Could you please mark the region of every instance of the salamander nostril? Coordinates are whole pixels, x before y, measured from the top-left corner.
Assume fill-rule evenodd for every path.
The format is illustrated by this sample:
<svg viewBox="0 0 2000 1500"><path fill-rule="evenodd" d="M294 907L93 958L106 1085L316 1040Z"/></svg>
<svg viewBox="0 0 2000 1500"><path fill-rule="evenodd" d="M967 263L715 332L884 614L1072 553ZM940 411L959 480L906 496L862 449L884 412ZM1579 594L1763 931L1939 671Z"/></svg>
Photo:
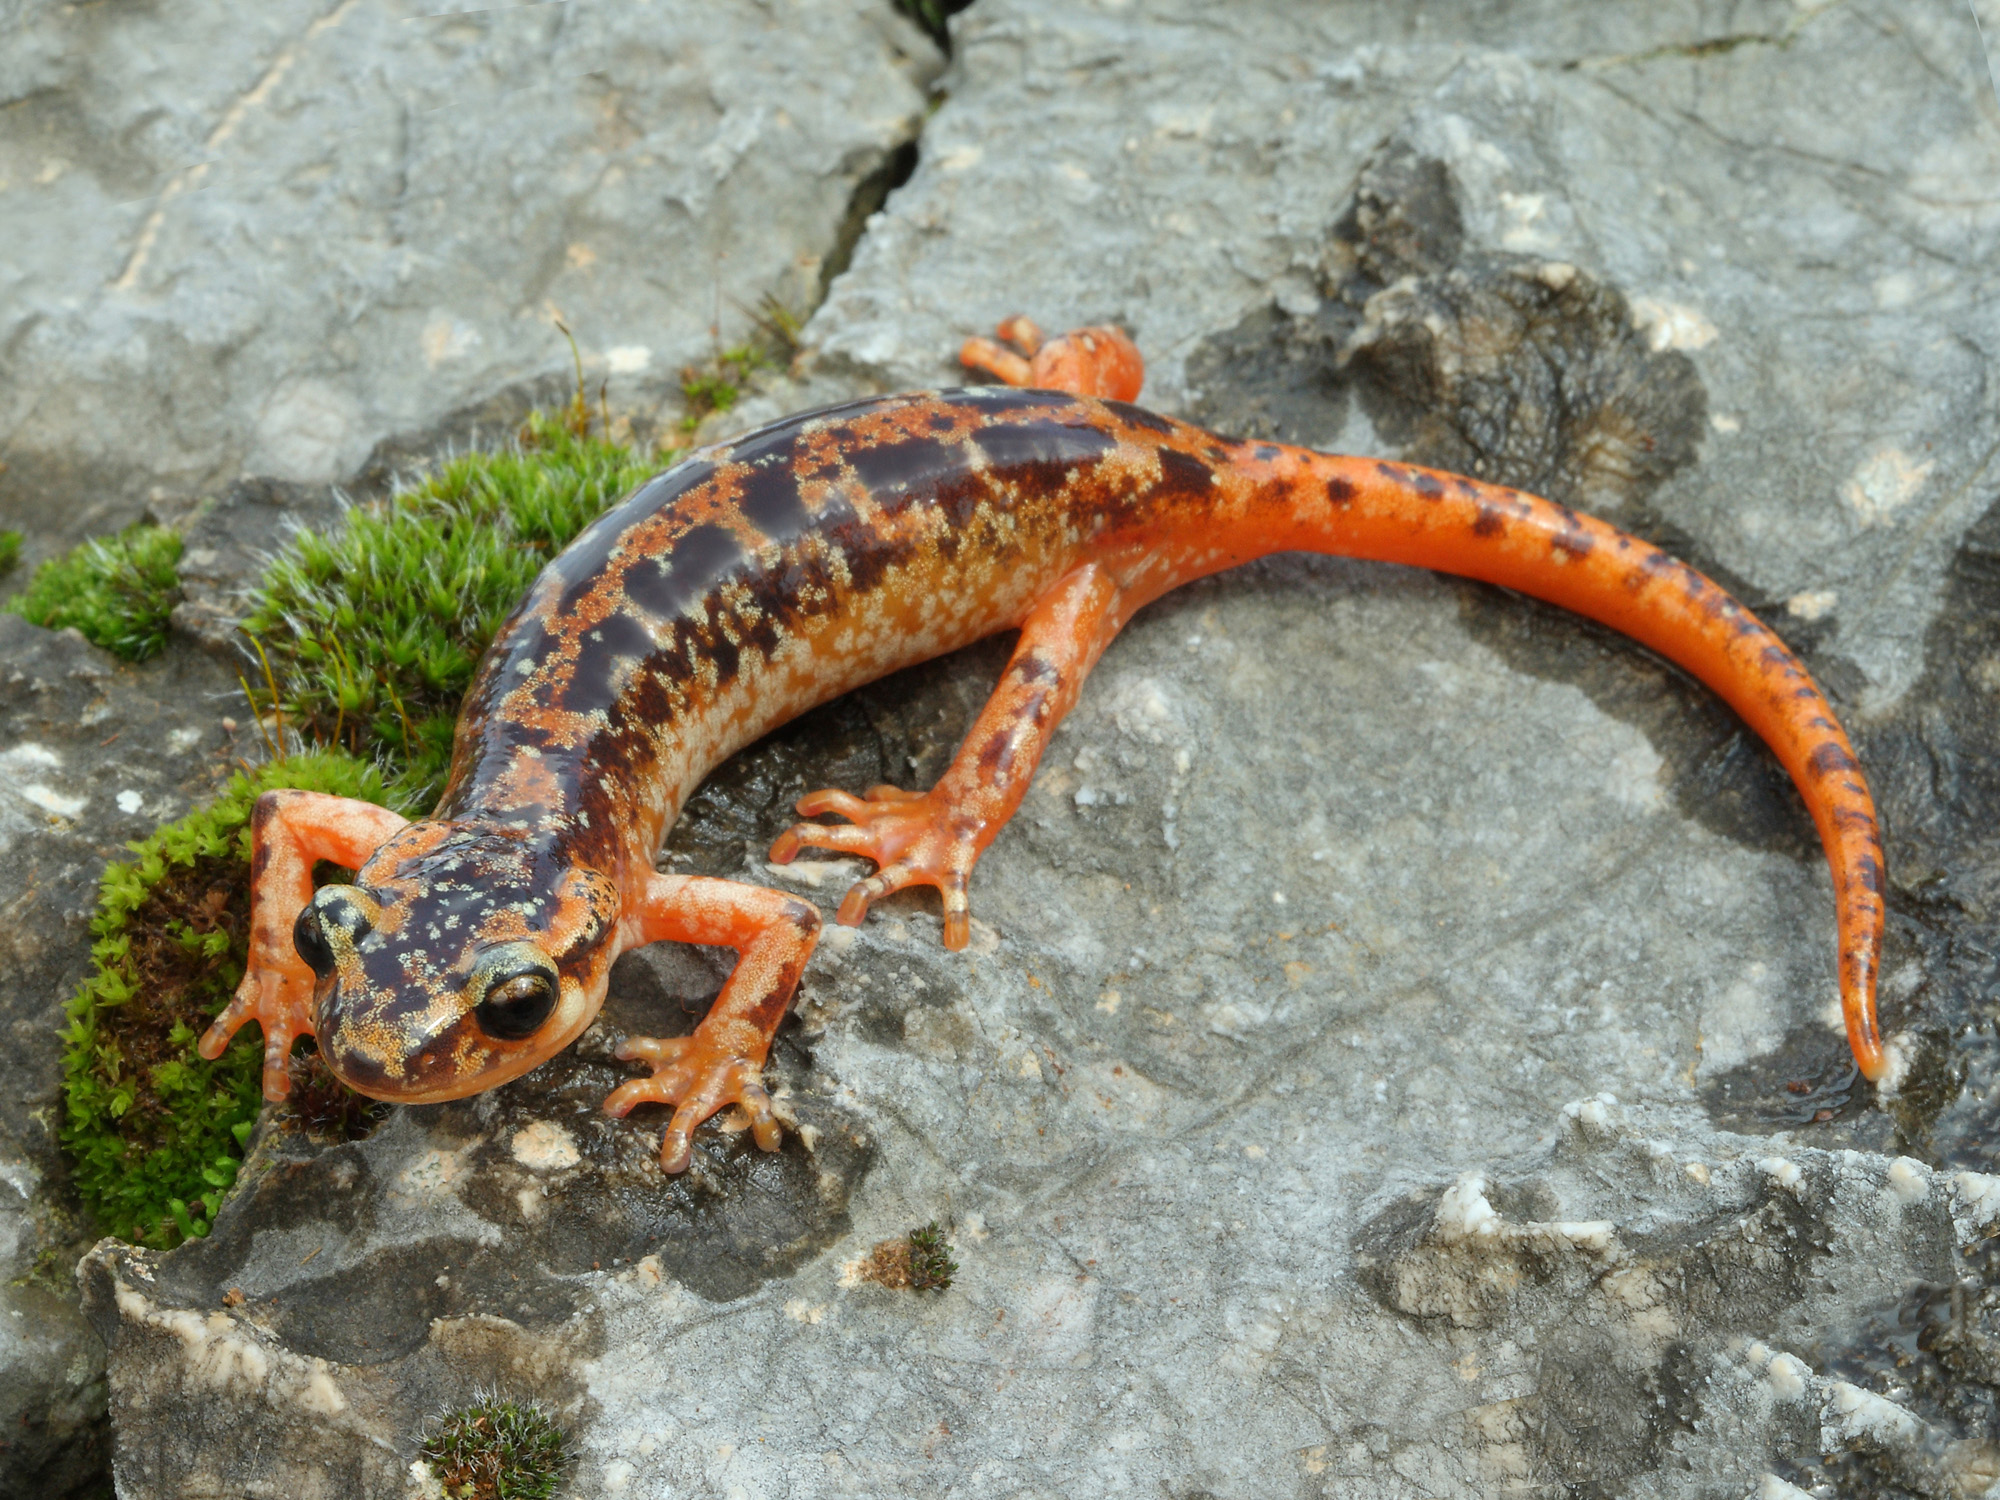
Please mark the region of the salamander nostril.
<svg viewBox="0 0 2000 1500"><path fill-rule="evenodd" d="M323 931L318 906L309 902L300 911L294 927L294 944L297 954L313 971L318 978L324 979L335 971L335 958Z"/></svg>
<svg viewBox="0 0 2000 1500"><path fill-rule="evenodd" d="M489 987L485 999L474 1009L480 1026L489 1035L501 1040L521 1040L533 1034L550 1015L556 1003L556 986L550 975L537 969L501 976Z"/></svg>

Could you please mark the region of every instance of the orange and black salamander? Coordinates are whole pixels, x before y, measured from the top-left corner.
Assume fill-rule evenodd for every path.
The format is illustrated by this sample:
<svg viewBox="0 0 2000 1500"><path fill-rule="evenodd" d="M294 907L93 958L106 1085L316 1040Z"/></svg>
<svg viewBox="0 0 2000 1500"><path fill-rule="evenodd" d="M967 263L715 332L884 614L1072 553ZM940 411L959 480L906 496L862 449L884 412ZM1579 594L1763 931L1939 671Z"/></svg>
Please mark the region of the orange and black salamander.
<svg viewBox="0 0 2000 1500"><path fill-rule="evenodd" d="M614 958L660 938L737 949L740 961L692 1037L626 1040L617 1055L652 1066L606 1099L613 1115L646 1101L675 1105L659 1158L669 1173L687 1167L693 1130L724 1105L740 1105L760 1146L775 1149L781 1134L759 1071L819 933L821 913L801 898L735 881L661 873L654 859L688 796L713 767L778 724L877 677L1011 628L1020 634L1003 676L944 777L929 790L815 791L797 810L848 821L793 825L771 851L783 863L809 845L867 857L879 867L842 901L837 920L858 924L874 898L920 883L942 891L944 945L965 946L972 866L1021 802L1039 760L1099 655L1133 613L1174 587L1277 551L1302 550L1420 565L1508 586L1608 624L1682 665L1719 693L1770 746L1806 799L1833 873L1845 1024L1861 1072L1875 1080L1886 1068L1873 1005L1883 926L1883 860L1871 798L1847 737L1798 659L1754 614L1688 565L1598 520L1518 491L1400 464L1227 439L1137 407L1139 355L1116 329L1087 329L1046 344L1020 319L1000 330L1019 351L975 339L964 355L1009 385L867 399L803 414L691 455L597 519L545 571L492 643L462 708L447 789L431 816L413 822L369 804L295 790L265 793L254 810L252 955L246 978L200 1044L211 1058L253 1017L265 1032L264 1093L283 1096L292 1041L308 1032L342 1081L377 1098L424 1103L465 1096L524 1074L576 1039L598 1012ZM310 871L322 859L357 870L355 883L314 889Z"/></svg>

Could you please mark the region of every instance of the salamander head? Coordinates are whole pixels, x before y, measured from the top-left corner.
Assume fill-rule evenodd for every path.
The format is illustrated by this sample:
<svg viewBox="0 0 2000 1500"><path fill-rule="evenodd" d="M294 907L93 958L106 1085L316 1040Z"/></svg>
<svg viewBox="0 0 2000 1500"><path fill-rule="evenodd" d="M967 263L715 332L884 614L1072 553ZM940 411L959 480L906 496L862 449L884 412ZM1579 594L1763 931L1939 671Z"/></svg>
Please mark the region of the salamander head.
<svg viewBox="0 0 2000 1500"><path fill-rule="evenodd" d="M350 885L323 886L301 912L293 935L299 955L316 972L316 1044L331 1069L348 1086L373 1097L404 1102L436 1102L479 1092L528 1072L576 1039L600 1007L617 942L619 895L612 879L506 830L417 822L379 849Z"/></svg>

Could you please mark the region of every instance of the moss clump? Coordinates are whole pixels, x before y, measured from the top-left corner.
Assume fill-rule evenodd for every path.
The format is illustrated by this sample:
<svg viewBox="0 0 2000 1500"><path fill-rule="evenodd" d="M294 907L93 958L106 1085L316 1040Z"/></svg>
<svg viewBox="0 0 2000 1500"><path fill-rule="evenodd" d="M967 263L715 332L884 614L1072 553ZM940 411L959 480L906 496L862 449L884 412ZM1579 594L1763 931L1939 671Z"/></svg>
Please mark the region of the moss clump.
<svg viewBox="0 0 2000 1500"><path fill-rule="evenodd" d="M472 1405L437 1416L428 1423L420 1453L450 1500L546 1500L555 1495L563 1473L573 1460L566 1435L550 1415L535 1403L523 1404L482 1395Z"/></svg>
<svg viewBox="0 0 2000 1500"><path fill-rule="evenodd" d="M766 366L768 361L762 351L749 343L718 353L706 368L686 367L682 373L681 391L687 410L681 422L682 432L691 433L710 415L731 410L740 398L742 386L754 372Z"/></svg>
<svg viewBox="0 0 2000 1500"><path fill-rule="evenodd" d="M0 577L12 571L18 563L19 554L23 538L21 532L10 530L0 530Z"/></svg>
<svg viewBox="0 0 2000 1500"><path fill-rule="evenodd" d="M161 1249L205 1232L234 1176L260 1105L262 1040L255 1026L245 1028L221 1058L209 1063L194 1052L201 1031L229 1000L245 969L249 923L250 812L258 795L273 788L296 787L383 803L387 794L378 770L342 752L294 756L233 779L215 802L163 827L132 848L135 858L106 868L94 925L93 971L67 1006L64 1145L74 1160L79 1194L107 1231Z"/></svg>
<svg viewBox="0 0 2000 1500"><path fill-rule="evenodd" d="M390 768L392 804L405 809L429 804L441 788L457 712L479 658L499 626L550 558L593 518L660 467L620 445L588 435L588 414L532 415L511 448L462 456L379 507L358 508L331 534L301 534L269 567L244 629L267 656L278 709L312 739L376 755Z"/></svg>
<svg viewBox="0 0 2000 1500"><path fill-rule="evenodd" d="M909 1234L909 1286L913 1291L947 1290L953 1283L958 1267L950 1253L943 1234L935 1220Z"/></svg>
<svg viewBox="0 0 2000 1500"><path fill-rule="evenodd" d="M878 1243L868 1256L854 1266L858 1277L894 1290L943 1291L952 1285L959 1266L950 1254L944 1235L935 1220L902 1236Z"/></svg>
<svg viewBox="0 0 2000 1500"><path fill-rule="evenodd" d="M137 524L114 537L92 540L38 567L24 590L6 606L38 625L54 629L77 628L89 641L130 661L144 660L165 649L169 615L180 594L176 566L182 551L182 538L169 528ZM19 536L14 534L13 552L18 552Z"/></svg>

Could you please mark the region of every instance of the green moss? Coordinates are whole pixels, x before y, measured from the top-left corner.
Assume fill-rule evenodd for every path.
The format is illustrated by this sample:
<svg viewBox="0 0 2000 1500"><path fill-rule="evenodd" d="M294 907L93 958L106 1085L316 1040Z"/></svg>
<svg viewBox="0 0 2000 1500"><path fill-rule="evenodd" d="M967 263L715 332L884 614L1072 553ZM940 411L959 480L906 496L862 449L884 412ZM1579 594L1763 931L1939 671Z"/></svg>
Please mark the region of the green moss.
<svg viewBox="0 0 2000 1500"><path fill-rule="evenodd" d="M19 554L23 538L21 532L10 530L0 530L0 577L11 572L18 563Z"/></svg>
<svg viewBox="0 0 2000 1500"><path fill-rule="evenodd" d="M293 756L234 778L217 799L131 846L134 859L109 865L102 879L90 975L69 1003L65 1043L66 1118L62 1133L82 1199L108 1232L162 1249L205 1232L232 1181L259 1109L262 1042L257 1026L245 1027L222 1057L209 1063L194 1052L200 1032L229 999L245 968L249 919L249 816L258 794L277 787L298 787L382 803L387 793L377 769L339 751Z"/></svg>
<svg viewBox="0 0 2000 1500"><path fill-rule="evenodd" d="M563 1473L573 1460L567 1437L550 1415L535 1403L523 1404L482 1395L472 1405L433 1418L427 1425L420 1454L451 1500L546 1500L555 1495Z"/></svg>
<svg viewBox="0 0 2000 1500"><path fill-rule="evenodd" d="M719 353L706 368L687 367L683 370L681 390L687 410L682 420L682 431L692 433L708 415L731 410L740 398L742 385L755 372L769 364L766 355L754 345L744 344Z"/></svg>
<svg viewBox="0 0 2000 1500"><path fill-rule="evenodd" d="M590 520L661 466L620 445L588 435L588 413L531 416L515 444L502 452L465 454L379 507L356 508L333 533L299 535L270 566L244 628L266 655L279 712L312 740L374 755L391 771L393 806L426 807L441 789L459 704L487 643L548 561Z"/></svg>
<svg viewBox="0 0 2000 1500"><path fill-rule="evenodd" d="M94 643L130 661L144 660L165 649L169 615L180 594L176 566L183 546L179 534L164 527L136 525L113 537L88 541L62 557L50 559L36 570L25 590L6 605L36 624L54 629L75 628Z"/></svg>
<svg viewBox="0 0 2000 1500"><path fill-rule="evenodd" d="M909 1287L916 1291L949 1289L959 1269L935 1220L909 1234Z"/></svg>
<svg viewBox="0 0 2000 1500"><path fill-rule="evenodd" d="M803 343L803 326L809 313L802 313L768 290L760 298L757 307L749 312L770 359L789 365L801 351Z"/></svg>
<svg viewBox="0 0 2000 1500"><path fill-rule="evenodd" d="M329 534L300 534L266 570L245 627L263 658L261 704L316 749L235 779L214 803L164 827L104 873L91 975L68 1008L65 1133L81 1196L109 1233L161 1248L205 1232L233 1178L260 1106L261 1038L253 1025L213 1064L194 1055L199 1033L230 997L246 963L249 910L247 818L258 793L293 785L410 809L434 799L447 767L454 721L479 656L549 558L601 511L666 462L590 435L593 420L580 389L562 412L533 415L504 452L463 455L381 505L355 509ZM78 550L48 588L107 616L135 578L170 591L178 538L151 528ZM370 1111L311 1057L295 1059L291 1118L313 1132L343 1134L365 1127ZM147 628L164 640L164 604ZM24 599L44 593L44 568Z"/></svg>

